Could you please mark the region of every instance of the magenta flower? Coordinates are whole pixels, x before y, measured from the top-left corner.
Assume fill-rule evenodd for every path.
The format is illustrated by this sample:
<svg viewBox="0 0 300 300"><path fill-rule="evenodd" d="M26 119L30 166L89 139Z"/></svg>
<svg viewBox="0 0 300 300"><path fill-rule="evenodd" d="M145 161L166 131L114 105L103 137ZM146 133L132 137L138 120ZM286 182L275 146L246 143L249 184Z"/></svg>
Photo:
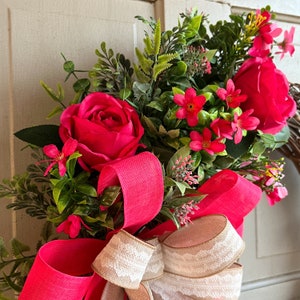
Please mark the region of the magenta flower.
<svg viewBox="0 0 300 300"><path fill-rule="evenodd" d="M215 134L217 136L222 138L233 139L233 132L234 134L231 124L231 122L227 120L219 118L218 118L211 122L210 127Z"/></svg>
<svg viewBox="0 0 300 300"><path fill-rule="evenodd" d="M257 10L255 19L256 19L254 24L257 29L258 33L256 37L254 38L253 45L248 52L250 56L255 57L266 57L270 53L271 47L275 37L279 36L283 30L277 26L278 25L269 22L271 18L271 14L265 10L262 14L260 10Z"/></svg>
<svg viewBox="0 0 300 300"><path fill-rule="evenodd" d="M277 26L276 24L268 23L260 28L259 31L259 35L264 43L267 44L272 44L275 37L277 37L281 34L282 30L282 29Z"/></svg>
<svg viewBox="0 0 300 300"><path fill-rule="evenodd" d="M47 168L44 174L45 177L53 167L54 165L58 164L59 174L60 176L64 176L67 170L66 169L66 162L68 157L75 152L78 143L76 140L69 138L63 146L61 153L60 151L59 151L56 145L52 144L44 146L43 149L44 154L53 159L49 161L51 162Z"/></svg>
<svg viewBox="0 0 300 300"><path fill-rule="evenodd" d="M240 117L236 112L234 115L234 119L232 123L231 123L233 131L234 131L234 143L237 144L241 142L243 134L243 130L255 130L260 122L258 118L251 116L249 116L253 113L254 109L249 109L241 114Z"/></svg>
<svg viewBox="0 0 300 300"><path fill-rule="evenodd" d="M281 51L276 52L276 54L280 54L281 53L280 59L282 59L286 53L289 53L291 57L292 56L295 50L295 48L293 44L293 40L294 36L295 28L293 25L288 32L287 29L284 33L284 40L280 43L278 43L278 46Z"/></svg>
<svg viewBox="0 0 300 300"><path fill-rule="evenodd" d="M280 201L288 195L288 191L287 191L286 187L282 186L279 182L270 193L266 193L267 199L270 205L273 206L275 203Z"/></svg>
<svg viewBox="0 0 300 300"><path fill-rule="evenodd" d="M235 90L235 86L233 81L232 80L232 79L227 80L226 89L222 88L219 88L216 92L217 96L222 100L226 101L227 105L227 107L234 108L235 108L239 107L241 102L243 102L247 99L247 95L240 95L241 91L240 89Z"/></svg>
<svg viewBox="0 0 300 300"><path fill-rule="evenodd" d="M81 225L83 225L85 228L90 229L83 221L80 216L75 215L71 214L73 215L69 215L67 219L60 224L56 229L57 233L59 233L63 232L69 235L71 239L72 238L76 238L79 234L81 229Z"/></svg>
<svg viewBox="0 0 300 300"><path fill-rule="evenodd" d="M189 88L185 91L185 95L179 94L175 94L174 97L174 102L181 107L176 113L176 117L179 119L186 119L189 126L196 126L198 123L198 114L203 107L206 101L206 98L202 95L196 96L196 92L193 88Z"/></svg>
<svg viewBox="0 0 300 300"><path fill-rule="evenodd" d="M212 138L212 134L211 132L208 128L204 128L202 135L198 132L193 130L190 134L191 141L189 145L192 150L194 151L198 151L203 150L212 155L216 153L219 153L225 150L226 147L224 143L221 142L221 138L212 141L211 138Z"/></svg>

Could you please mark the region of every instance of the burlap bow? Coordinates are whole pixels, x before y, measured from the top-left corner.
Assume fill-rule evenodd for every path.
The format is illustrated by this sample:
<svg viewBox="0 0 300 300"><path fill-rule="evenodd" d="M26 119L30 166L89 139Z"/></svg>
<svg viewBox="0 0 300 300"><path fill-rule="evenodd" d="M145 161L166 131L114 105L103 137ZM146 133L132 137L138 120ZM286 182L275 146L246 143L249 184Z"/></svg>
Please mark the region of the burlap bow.
<svg viewBox="0 0 300 300"><path fill-rule="evenodd" d="M242 277L242 267L236 263L244 248L244 242L224 215L210 215L196 220L192 223L174 232L163 238L150 240L146 242L138 239L122 230L114 236L93 262L93 268L97 274L109 281L105 288L101 300L123 300L125 291L130 300L143 300L162 299L166 300L183 299L237 299L240 293Z"/></svg>

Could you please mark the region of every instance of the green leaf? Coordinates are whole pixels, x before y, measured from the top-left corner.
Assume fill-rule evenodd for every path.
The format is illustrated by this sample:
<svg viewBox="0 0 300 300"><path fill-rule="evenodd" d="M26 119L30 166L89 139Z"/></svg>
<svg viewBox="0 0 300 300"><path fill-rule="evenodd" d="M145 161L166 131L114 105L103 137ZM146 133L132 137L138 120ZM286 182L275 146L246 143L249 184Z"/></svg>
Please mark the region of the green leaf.
<svg viewBox="0 0 300 300"><path fill-rule="evenodd" d="M266 149L266 148L265 144L261 141L257 141L259 142L254 143L252 150L253 154L258 156L264 153Z"/></svg>
<svg viewBox="0 0 300 300"><path fill-rule="evenodd" d="M124 100L130 97L131 93L131 90L127 88L123 88L125 89L121 89L119 93L119 95L120 99Z"/></svg>
<svg viewBox="0 0 300 300"><path fill-rule="evenodd" d="M100 198L100 201L101 205L109 207L110 206L115 202L118 197L120 193L120 189L122 189L118 186L108 186L103 192Z"/></svg>
<svg viewBox="0 0 300 300"><path fill-rule="evenodd" d="M22 287L14 283L10 278L10 277L3 273L4 278L6 282L9 286L9 287L15 291L20 292L21 292L22 288Z"/></svg>
<svg viewBox="0 0 300 300"><path fill-rule="evenodd" d="M147 83L151 80L150 76L145 74L135 63L134 66L134 72L138 81L142 84Z"/></svg>
<svg viewBox="0 0 300 300"><path fill-rule="evenodd" d="M4 239L1 237L0 238L0 257L3 258L8 257L9 254L6 248L5 247Z"/></svg>
<svg viewBox="0 0 300 300"><path fill-rule="evenodd" d="M89 88L91 84L89 79L85 78L83 78L78 80L74 83L73 88L76 93L82 91L87 91Z"/></svg>
<svg viewBox="0 0 300 300"><path fill-rule="evenodd" d="M175 181L175 183L177 187L181 193L182 197L183 195L184 197L186 190L187 189L191 187L185 182L181 182Z"/></svg>
<svg viewBox="0 0 300 300"><path fill-rule="evenodd" d="M136 55L138 59L140 66L140 67L146 75L151 75L151 71L153 63L153 61L152 60L145 57L141 51L137 48L136 49Z"/></svg>
<svg viewBox="0 0 300 300"><path fill-rule="evenodd" d="M151 101L148 105L147 103L147 107L150 107L162 112L163 112L163 106L161 102L159 101Z"/></svg>
<svg viewBox="0 0 300 300"><path fill-rule="evenodd" d="M73 62L71 61L66 61L63 65L64 70L68 73L70 73L74 72L75 68L75 66Z"/></svg>
<svg viewBox="0 0 300 300"><path fill-rule="evenodd" d="M174 95L179 94L183 95L186 93L184 91L176 87L172 87L172 91Z"/></svg>
<svg viewBox="0 0 300 300"><path fill-rule="evenodd" d="M242 141L237 145L235 144L233 140L228 140L227 138L226 145L226 150L229 155L235 158L237 158L241 156L248 151L250 146L253 142L255 137L255 133L249 132L248 131L247 136L243 137Z"/></svg>
<svg viewBox="0 0 300 300"><path fill-rule="evenodd" d="M63 110L63 107L61 106L57 106L47 115L47 119L49 119L58 114L59 112L60 114Z"/></svg>
<svg viewBox="0 0 300 300"><path fill-rule="evenodd" d="M59 84L57 85L58 89L58 91L57 93L46 84L45 82L41 81L40 82L41 86L45 89L46 93L55 101L59 102L63 102L62 101L64 97L64 93L61 85Z"/></svg>
<svg viewBox="0 0 300 300"><path fill-rule="evenodd" d="M64 178L63 179L57 182L55 186L54 186L52 190L53 198L56 204L58 204L62 191L65 185L68 184L69 180L70 179Z"/></svg>
<svg viewBox="0 0 300 300"><path fill-rule="evenodd" d="M22 243L18 240L14 238L11 241L12 251L14 256L17 257L21 257L23 253L30 250L30 247Z"/></svg>
<svg viewBox="0 0 300 300"><path fill-rule="evenodd" d="M160 211L160 213L169 219L171 219L174 223L176 225L177 229L180 228L180 223L176 218L172 212L171 212L169 208L165 207L162 207Z"/></svg>
<svg viewBox="0 0 300 300"><path fill-rule="evenodd" d="M164 71L171 67L173 65L170 63L161 63L159 64L155 64L153 68L153 72L152 76L153 80L155 80L156 81L158 76Z"/></svg>
<svg viewBox="0 0 300 300"><path fill-rule="evenodd" d="M144 41L145 48L145 52L149 55L154 55L154 49L152 41L149 36L146 36L143 41Z"/></svg>
<svg viewBox="0 0 300 300"><path fill-rule="evenodd" d="M63 193L65 194L60 194L60 195L57 201L57 207L58 211L60 214L64 211L71 201L71 197L69 193Z"/></svg>
<svg viewBox="0 0 300 300"><path fill-rule="evenodd" d="M158 56L158 64L168 63L169 62L178 57L178 54L176 53L166 53L168 54L163 54Z"/></svg>
<svg viewBox="0 0 300 300"><path fill-rule="evenodd" d="M88 184L79 184L81 185L77 185L76 188L77 190L85 195L92 197L97 197L97 193L96 189L92 186Z"/></svg>
<svg viewBox="0 0 300 300"><path fill-rule="evenodd" d="M156 23L154 34L154 55L158 55L160 51L161 43L161 24L159 19Z"/></svg>
<svg viewBox="0 0 300 300"><path fill-rule="evenodd" d="M274 136L274 139L276 143L275 146L275 148L278 148L282 146L287 143L290 137L290 131L289 126L285 126L281 131Z"/></svg>
<svg viewBox="0 0 300 300"><path fill-rule="evenodd" d="M44 147L45 145L54 144L59 148L63 147L62 146L62 142L59 136L58 132L59 126L55 125L37 125L39 126L35 126L23 129L15 133L15 136L23 141L24 141L30 144L40 147Z"/></svg>
<svg viewBox="0 0 300 300"><path fill-rule="evenodd" d="M73 153L68 159L66 163L66 166L69 177L73 178L72 177L74 176L75 172L76 165L77 159L78 158L82 156L78 151L77 151Z"/></svg>

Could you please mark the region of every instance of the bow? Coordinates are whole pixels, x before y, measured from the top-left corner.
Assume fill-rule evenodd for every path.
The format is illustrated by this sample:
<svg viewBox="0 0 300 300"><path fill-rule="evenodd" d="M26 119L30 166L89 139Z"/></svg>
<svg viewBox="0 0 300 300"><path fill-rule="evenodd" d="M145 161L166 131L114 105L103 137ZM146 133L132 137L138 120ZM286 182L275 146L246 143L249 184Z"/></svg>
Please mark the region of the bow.
<svg viewBox="0 0 300 300"><path fill-rule="evenodd" d="M104 190L106 186L119 183L122 189L124 202L124 224L110 236L110 240L105 241L90 239L58 240L47 243L40 248L18 300L52 300L61 299L76 300L123 299L125 292L130 300L166 299L204 299L208 297L216 299L222 294L224 299L234 299L239 293L242 276L242 267L236 263L243 250L244 245L240 236L244 216L255 207L261 196L261 190L252 183L230 170L224 170L211 177L205 184L200 187L200 191L207 195L199 204L199 209L193 217L193 222L187 226L177 230L172 222L166 222L155 228L136 237L132 235L136 230L154 218L161 206L163 199L163 185L161 165L157 157L147 151L103 168L99 182L98 191ZM148 182L155 183L155 189L151 186ZM138 187L139 193L135 192Z"/></svg>

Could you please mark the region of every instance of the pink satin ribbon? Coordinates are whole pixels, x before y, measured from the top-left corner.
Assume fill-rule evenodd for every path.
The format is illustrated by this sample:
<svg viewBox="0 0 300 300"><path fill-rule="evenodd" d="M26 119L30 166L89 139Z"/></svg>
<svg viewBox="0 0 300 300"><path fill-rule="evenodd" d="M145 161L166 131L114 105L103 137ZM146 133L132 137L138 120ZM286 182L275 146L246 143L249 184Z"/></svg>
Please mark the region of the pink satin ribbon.
<svg viewBox="0 0 300 300"><path fill-rule="evenodd" d="M91 265L97 255L105 247L106 242L92 239L77 239L75 240L59 240L47 243L39 251L21 294L18 300L55 300L59 299L80 300L85 296L84 300L99 300L106 281L91 271ZM102 172L98 190L103 191L106 186L119 183L122 188L124 203L124 223L123 228L132 233L155 217L161 206L163 198L163 180L161 167L157 158L150 153L146 152L130 158L125 162L121 162L105 167ZM198 189L208 196L198 204L199 210L192 215L193 219L210 214L225 214L240 235L244 217L255 207L261 196L261 190L252 183L230 170L223 170L216 174ZM172 231L176 229L172 221L164 223L153 230L143 234L143 238L158 236L167 231ZM128 166L134 167L130 172Z"/></svg>

